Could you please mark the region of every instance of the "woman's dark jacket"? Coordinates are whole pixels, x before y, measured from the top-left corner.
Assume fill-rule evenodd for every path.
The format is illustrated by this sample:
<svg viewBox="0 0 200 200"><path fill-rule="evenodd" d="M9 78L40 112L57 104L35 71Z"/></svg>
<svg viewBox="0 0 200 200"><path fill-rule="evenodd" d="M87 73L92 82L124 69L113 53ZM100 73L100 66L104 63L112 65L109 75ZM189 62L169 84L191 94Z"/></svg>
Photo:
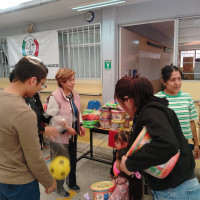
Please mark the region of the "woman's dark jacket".
<svg viewBox="0 0 200 200"><path fill-rule="evenodd" d="M163 104L158 102L152 102L145 105L141 110L134 120L134 126L130 142L131 145L135 140L144 126L146 126L147 130L150 135L152 139L150 143L146 144L141 148L133 155L129 156L126 162L126 166L129 171L141 171L150 167L151 166L155 166L166 162L180 150L180 156L178 161L174 168L171 172L167 177L163 179L159 179L152 176L144 172L144 176L149 187L153 190L164 190L169 188L173 188L179 185L185 181L191 178L194 171L195 163L191 148L190 147L182 132L179 121L174 111Z"/></svg>
<svg viewBox="0 0 200 200"><path fill-rule="evenodd" d="M38 132L44 132L45 128L44 129L45 125L45 124L49 124L50 120L53 117L51 116L46 114L44 111L41 100L40 101L40 97L38 93L37 93L32 97L26 97L25 100L28 105L34 110L37 116L37 122L38 128Z"/></svg>

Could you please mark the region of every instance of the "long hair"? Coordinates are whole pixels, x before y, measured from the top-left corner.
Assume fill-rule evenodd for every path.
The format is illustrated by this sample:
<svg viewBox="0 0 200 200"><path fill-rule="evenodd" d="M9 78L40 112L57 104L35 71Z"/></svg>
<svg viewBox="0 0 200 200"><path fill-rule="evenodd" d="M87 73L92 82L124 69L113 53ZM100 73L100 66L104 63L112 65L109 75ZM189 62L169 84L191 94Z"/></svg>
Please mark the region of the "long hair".
<svg viewBox="0 0 200 200"><path fill-rule="evenodd" d="M138 179L134 176L130 175L128 175L122 171L121 171L119 175L120 176L124 177L125 178L129 181L129 199L132 200L141 200L143 195L143 192L142 179ZM118 150L116 155L116 159L121 161L122 157L127 154L128 149L126 148L121 148L123 149Z"/></svg>

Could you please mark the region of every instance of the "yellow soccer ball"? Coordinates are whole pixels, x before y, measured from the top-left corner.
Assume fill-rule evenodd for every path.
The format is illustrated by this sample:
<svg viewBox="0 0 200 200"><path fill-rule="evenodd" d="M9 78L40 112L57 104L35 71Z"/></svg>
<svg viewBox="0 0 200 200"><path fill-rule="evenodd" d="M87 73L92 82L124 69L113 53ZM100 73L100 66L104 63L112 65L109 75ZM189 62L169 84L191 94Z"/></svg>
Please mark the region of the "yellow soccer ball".
<svg viewBox="0 0 200 200"><path fill-rule="evenodd" d="M55 178L57 180L63 180L69 175L70 169L70 162L68 158L64 156L56 156L52 161L50 164L49 169L50 172L54 179Z"/></svg>

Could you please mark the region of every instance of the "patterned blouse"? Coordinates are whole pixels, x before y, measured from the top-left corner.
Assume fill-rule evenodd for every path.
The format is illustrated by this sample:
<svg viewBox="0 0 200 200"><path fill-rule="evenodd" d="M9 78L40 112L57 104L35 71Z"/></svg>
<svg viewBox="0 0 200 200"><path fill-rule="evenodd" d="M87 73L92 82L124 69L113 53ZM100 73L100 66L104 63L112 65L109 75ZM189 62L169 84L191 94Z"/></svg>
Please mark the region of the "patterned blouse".
<svg viewBox="0 0 200 200"><path fill-rule="evenodd" d="M109 199L110 200L129 200L129 181L125 178L121 176L118 176L115 180L116 187L114 191L112 193Z"/></svg>

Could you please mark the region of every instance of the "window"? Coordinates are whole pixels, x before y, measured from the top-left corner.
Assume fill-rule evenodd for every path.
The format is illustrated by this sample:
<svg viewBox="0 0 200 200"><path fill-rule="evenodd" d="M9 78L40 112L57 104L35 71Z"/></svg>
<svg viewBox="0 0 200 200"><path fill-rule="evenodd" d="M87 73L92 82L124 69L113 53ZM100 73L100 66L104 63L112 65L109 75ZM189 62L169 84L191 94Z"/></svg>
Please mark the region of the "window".
<svg viewBox="0 0 200 200"><path fill-rule="evenodd" d="M101 79L102 75L101 64L101 28L100 24L90 25L86 26L73 28L62 30L58 32L59 44L59 57L60 67L66 68L70 68L76 72L76 78L81 79Z"/></svg>
<svg viewBox="0 0 200 200"><path fill-rule="evenodd" d="M9 68L7 56L7 42L5 38L0 38L0 76L1 78L5 78L9 77Z"/></svg>
<svg viewBox="0 0 200 200"><path fill-rule="evenodd" d="M183 78L187 80L200 80L200 17L194 17L192 18L184 18L179 20L179 34L178 39L179 59L179 66L181 69L183 73Z"/></svg>

